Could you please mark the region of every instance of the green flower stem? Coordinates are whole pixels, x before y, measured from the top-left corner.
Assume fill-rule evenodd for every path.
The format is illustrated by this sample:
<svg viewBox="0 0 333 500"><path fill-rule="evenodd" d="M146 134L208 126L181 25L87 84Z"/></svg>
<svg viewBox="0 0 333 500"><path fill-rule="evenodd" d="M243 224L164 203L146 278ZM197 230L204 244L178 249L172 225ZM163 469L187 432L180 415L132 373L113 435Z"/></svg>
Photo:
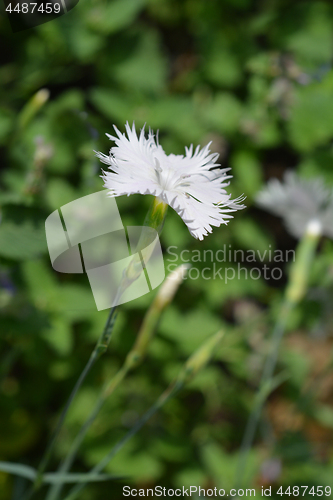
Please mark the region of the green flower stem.
<svg viewBox="0 0 333 500"><path fill-rule="evenodd" d="M70 468L76 456L78 450L92 424L97 416L107 397L109 395L118 387L129 371L128 367L123 366L116 374L106 388L107 394L105 389L90 414L82 426L74 441L68 454L59 468L57 472L61 478ZM47 495L46 500L54 500L59 497L63 486L63 482L59 481L51 487Z"/></svg>
<svg viewBox="0 0 333 500"><path fill-rule="evenodd" d="M72 488L64 500L74 500L89 481L89 476L95 476L105 468L112 459L123 447L163 405L172 397L202 369L207 364L214 354L218 345L223 337L223 332L220 331L205 342L188 360L181 371L178 376L162 394L158 399L133 427L110 451L87 475L87 479L85 483L81 483Z"/></svg>
<svg viewBox="0 0 333 500"><path fill-rule="evenodd" d="M311 267L318 244L321 234L319 228L312 228L311 223L310 223L307 231L297 247L295 262L291 269L289 283L286 290L286 300L292 304L295 305L301 301L305 295L308 287L308 283Z"/></svg>
<svg viewBox="0 0 333 500"><path fill-rule="evenodd" d="M81 445L88 431L106 400L122 382L130 370L134 369L143 361L150 343L156 330L163 311L171 301L184 275L185 266L180 266L177 270L169 276L163 284L146 314L134 345L128 354L122 367L111 380L105 386L95 406L86 420L75 439L67 456L58 470L59 474L66 474L70 469ZM62 486L61 482L52 486L47 496L46 500L56 500L59 496L61 492Z"/></svg>
<svg viewBox="0 0 333 500"><path fill-rule="evenodd" d="M145 316L134 346L128 354L125 363L125 365L132 369L136 367L145 357L148 347L157 328L160 319L163 312L172 300L188 268L187 266L181 265L172 273L166 279L152 303Z"/></svg>
<svg viewBox="0 0 333 500"><path fill-rule="evenodd" d="M240 450L240 456L236 478L236 487L240 489L243 481L250 449L254 439L257 427L266 399L274 388L273 377L278 357L279 346L283 337L290 314L293 309L303 298L306 294L311 267L315 254L319 239L321 235L319 227L314 227L310 221L308 229L299 243L296 252L296 258L291 268L289 279L279 317L273 330L270 351L264 366L258 393L251 413L247 423Z"/></svg>
<svg viewBox="0 0 333 500"><path fill-rule="evenodd" d="M168 205L159 198L155 196L151 205L146 215L143 226L150 227L156 230L159 235L163 228L165 220ZM144 245L140 245L140 240L139 242L138 247L144 248Z"/></svg>
<svg viewBox="0 0 333 500"><path fill-rule="evenodd" d="M142 417L138 422L112 449L87 475L87 479L85 483L79 484L72 488L69 493L65 498L65 500L74 500L90 480L90 476L93 476L102 471L112 459L123 447L143 426L161 407L183 387L184 382L178 381L168 388L159 398L156 402Z"/></svg>
<svg viewBox="0 0 333 500"><path fill-rule="evenodd" d="M285 331L286 324L293 306L290 302L285 301L283 305L279 319L276 323L272 335L272 340L270 353L267 358L264 366L258 393L255 398L254 405L249 418L247 422L241 445L239 462L238 464L236 478L236 489L241 488L244 477L246 471L246 467L249 454L255 435L257 427L264 404L272 389L273 388L272 379L277 361L279 346Z"/></svg>
<svg viewBox="0 0 333 500"><path fill-rule="evenodd" d="M32 493L33 492L37 491L41 486L44 473L51 457L55 443L59 435L70 407L77 393L90 370L98 359L106 350L110 341L111 336L116 316L116 309L114 306L110 311L104 330L91 354L89 359L85 367L75 385L62 412L55 430L38 469L38 473L33 485Z"/></svg>
<svg viewBox="0 0 333 500"><path fill-rule="evenodd" d="M38 470L38 474L33 486L33 491L38 490L42 483L42 478L51 456L55 442L59 434L65 420L68 411L74 398L90 370L97 360L107 349L110 339L114 322L113 318L116 308L116 306L111 309L109 317L103 332L99 340L75 386L63 411L55 431ZM155 230L159 235L162 230L167 212L167 205L158 198L155 197L147 214L144 222L144 226L139 239L137 250L138 254L145 252L147 245L149 254L145 255L145 261L148 260L153 250L152 245L152 237L150 229ZM62 472L69 469L76 455L77 450L90 426L96 417L107 396L101 397L96 406L81 429L73 444L73 448L66 459L60 469ZM115 301L115 305L123 293L129 285L139 277L142 271L141 259L134 256L124 274L123 279L119 287ZM113 392L114 388L118 385L130 368L125 362L126 371L121 370L115 377L117 381L116 385L112 382L108 390ZM50 492L48 498L56 498L61 489L61 481Z"/></svg>
<svg viewBox="0 0 333 500"><path fill-rule="evenodd" d="M153 241L155 241L156 233L159 235L162 231L165 220L168 205L158 198L155 197L146 216L135 253L129 265L124 273L124 287L126 288L139 277L142 271L142 264L148 261L154 249Z"/></svg>

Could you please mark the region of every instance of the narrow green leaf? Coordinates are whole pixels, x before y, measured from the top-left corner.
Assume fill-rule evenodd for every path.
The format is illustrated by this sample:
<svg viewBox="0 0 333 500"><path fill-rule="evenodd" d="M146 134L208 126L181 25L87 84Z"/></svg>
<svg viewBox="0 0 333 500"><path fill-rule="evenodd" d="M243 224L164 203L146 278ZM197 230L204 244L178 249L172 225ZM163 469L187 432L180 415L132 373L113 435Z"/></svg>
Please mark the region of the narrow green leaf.
<svg viewBox="0 0 333 500"><path fill-rule="evenodd" d="M5 462L0 461L0 469L1 471L20 476L24 477L28 479L32 480L36 479L37 471L33 468L24 464Z"/></svg>
<svg viewBox="0 0 333 500"><path fill-rule="evenodd" d="M124 476L115 476L108 474L103 474L95 473L97 474L85 473L68 473L64 474L53 472L51 473L45 473L43 477L43 483L53 484L62 483L86 483L87 481L92 482L99 482L118 479L120 479ZM0 471L20 476L34 481L37 475L37 471L32 467L23 464L0 461Z"/></svg>
<svg viewBox="0 0 333 500"><path fill-rule="evenodd" d="M54 472L56 473L45 473L43 477L43 483L55 484L60 483L75 483L98 482L119 479L124 476L115 476L108 474L101 474L95 473L97 474L83 473L65 473L65 474Z"/></svg>

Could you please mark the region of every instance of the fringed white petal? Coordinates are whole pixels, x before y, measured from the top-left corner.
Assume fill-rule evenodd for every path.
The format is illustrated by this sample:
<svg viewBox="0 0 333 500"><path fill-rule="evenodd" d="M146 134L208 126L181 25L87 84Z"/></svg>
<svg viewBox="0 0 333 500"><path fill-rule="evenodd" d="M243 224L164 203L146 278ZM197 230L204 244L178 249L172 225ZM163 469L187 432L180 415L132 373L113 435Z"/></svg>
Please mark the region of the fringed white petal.
<svg viewBox="0 0 333 500"><path fill-rule="evenodd" d="M125 126L127 137L114 127L116 136L106 135L116 144L110 150L109 156L96 151L96 156L105 164L109 166L110 171L103 171L104 186L109 190L109 195L113 197L134 194L150 194L159 197L176 211L184 221L192 235L200 240L212 231L212 226L218 227L223 224L227 224L231 217L230 212L245 208L242 204L243 198L231 200L225 189L229 184L229 180L232 176L226 174L230 169L220 169L217 163L218 154L211 154L209 149L210 143L201 149L198 145L193 153L193 145L185 149L185 156L171 154L167 156L150 129L146 139L143 126L138 138L133 122L132 129L127 122Z"/></svg>

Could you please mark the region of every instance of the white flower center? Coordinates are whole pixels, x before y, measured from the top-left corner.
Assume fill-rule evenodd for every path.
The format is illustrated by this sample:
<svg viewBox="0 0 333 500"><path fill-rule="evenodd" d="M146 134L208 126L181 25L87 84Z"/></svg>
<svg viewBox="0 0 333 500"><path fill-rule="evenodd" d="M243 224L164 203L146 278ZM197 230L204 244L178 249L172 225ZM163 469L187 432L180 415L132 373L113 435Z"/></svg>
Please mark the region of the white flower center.
<svg viewBox="0 0 333 500"><path fill-rule="evenodd" d="M185 178L189 177L189 175L179 175L173 167L169 166L164 166L164 168L161 167L159 160L155 157L155 169L157 181L161 188L165 191L174 191L178 188L184 188L190 184L184 181Z"/></svg>

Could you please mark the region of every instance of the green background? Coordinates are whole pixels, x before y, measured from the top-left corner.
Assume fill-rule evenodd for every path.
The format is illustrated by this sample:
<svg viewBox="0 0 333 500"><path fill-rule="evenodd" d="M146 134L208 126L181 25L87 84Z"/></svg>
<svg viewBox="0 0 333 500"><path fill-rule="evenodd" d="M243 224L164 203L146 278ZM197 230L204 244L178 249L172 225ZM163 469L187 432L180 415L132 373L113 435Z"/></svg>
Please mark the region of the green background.
<svg viewBox="0 0 333 500"><path fill-rule="evenodd" d="M112 143L105 137L115 123L122 132L127 120L139 129L145 124L159 131L160 142L167 153L184 154L184 146L212 143L210 150L219 152L222 167L231 167L233 176L229 189L233 198L245 193L247 209L236 214L227 227L216 228L202 243L192 238L179 216L170 209L161 238L163 249L177 245L177 252L226 248L258 251L295 249L297 241L286 232L280 220L254 207L254 196L267 180L293 168L305 178L321 176L330 187L333 182L333 6L329 1L182 0L82 0L68 14L32 29L13 33L3 6L1 15L0 122L1 213L0 236L0 460L17 461L37 467L57 418L103 327L108 313L91 308L91 291L84 277L54 273L46 250L44 219L54 210L71 201L102 189L101 167L92 150L107 152ZM107 471L129 477L122 482L91 485L80 495L83 500L121 498L122 483L139 487L196 485L228 489L234 486L240 443L255 397L272 327L277 317L290 263L265 263L283 269L281 280L245 279L244 275L225 284L222 279L186 279L163 317L144 363L128 377L105 406L86 439L73 470L82 472L90 469L160 395L189 356L206 338L223 326L226 333L215 360L157 414L110 464ZM308 485L332 485L333 469L332 441L333 411L332 343L333 242L323 238L312 270L308 294L292 315L280 353L279 368L287 378L269 397L250 456L245 487ZM110 347L89 375L72 408L57 445L50 469L54 471L90 410L104 381L117 371L130 348L155 291L121 307ZM124 224L141 225L151 198L137 195L118 200ZM23 481L0 472L0 498L5 500L22 498ZM40 88L48 89L51 97L38 110L30 101ZM50 148L46 160L37 157L43 144ZM263 262L241 264L262 269ZM198 262L194 267L205 268L208 263ZM44 489L35 498L46 498Z"/></svg>

